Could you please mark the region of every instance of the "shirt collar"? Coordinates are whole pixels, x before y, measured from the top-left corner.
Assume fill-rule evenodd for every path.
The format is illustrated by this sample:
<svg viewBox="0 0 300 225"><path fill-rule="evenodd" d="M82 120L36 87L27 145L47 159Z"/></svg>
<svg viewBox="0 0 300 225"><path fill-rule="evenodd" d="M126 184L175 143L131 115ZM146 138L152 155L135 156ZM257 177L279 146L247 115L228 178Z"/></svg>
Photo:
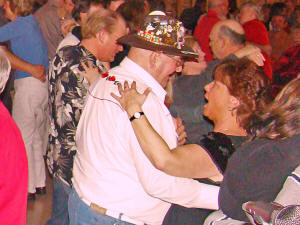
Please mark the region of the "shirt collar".
<svg viewBox="0 0 300 225"><path fill-rule="evenodd" d="M248 24L260 22L259 21L258 19L253 19L251 20L250 20L244 23L243 26Z"/></svg>
<svg viewBox="0 0 300 225"><path fill-rule="evenodd" d="M208 16L217 16L217 12L213 9L209 9L207 13Z"/></svg>
<svg viewBox="0 0 300 225"><path fill-rule="evenodd" d="M81 46L79 42L78 47L83 53L83 54L88 62L89 61L90 61L99 68L101 73L105 73L106 72L106 68L104 66L101 61L100 61L87 49L82 45Z"/></svg>
<svg viewBox="0 0 300 225"><path fill-rule="evenodd" d="M151 74L150 74L146 71L140 66L133 61L127 57L125 57L125 59L120 63L121 68L128 72L125 74L124 80L128 79L128 78L136 81L144 83L146 86L151 88L152 92L153 92L160 98L162 102L164 102L166 94L166 92L164 88L153 78Z"/></svg>

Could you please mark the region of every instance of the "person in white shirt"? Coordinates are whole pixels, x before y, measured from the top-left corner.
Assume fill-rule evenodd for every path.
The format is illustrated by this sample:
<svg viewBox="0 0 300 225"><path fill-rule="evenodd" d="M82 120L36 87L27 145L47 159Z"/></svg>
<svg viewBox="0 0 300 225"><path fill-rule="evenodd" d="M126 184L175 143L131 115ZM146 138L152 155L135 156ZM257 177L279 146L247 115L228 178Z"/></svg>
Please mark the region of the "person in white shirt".
<svg viewBox="0 0 300 225"><path fill-rule="evenodd" d="M137 119L145 114L154 128L164 139L171 149L177 145L176 128L170 113L164 103L166 92L164 88L170 76L176 69L180 70L182 65L181 56L195 56L194 52L184 47L183 40L182 24L177 20L163 16L150 16L145 19L144 29L134 34L130 34L119 39L119 43L126 43L132 47L127 57L121 62L120 66L114 68L100 78L91 86L85 107L79 123L76 135L77 153L74 160L73 177L73 188L69 200L69 216L71 225L88 224L106 225L121 224L144 224L157 225L162 224L163 219L171 204L174 203L189 207L214 209L218 208L218 187L200 183L192 179L170 176L154 168L141 149L130 123L133 119ZM143 91L150 86L151 90L142 108L144 112L136 112L130 119L116 100L112 97L110 93L118 93L118 83L122 83L126 80L136 81L138 90Z"/></svg>

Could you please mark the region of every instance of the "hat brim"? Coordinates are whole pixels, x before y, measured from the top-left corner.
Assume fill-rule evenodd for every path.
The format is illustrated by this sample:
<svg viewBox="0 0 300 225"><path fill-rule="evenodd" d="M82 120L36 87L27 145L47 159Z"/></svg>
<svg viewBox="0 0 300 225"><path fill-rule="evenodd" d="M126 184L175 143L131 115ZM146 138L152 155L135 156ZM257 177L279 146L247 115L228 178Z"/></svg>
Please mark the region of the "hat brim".
<svg viewBox="0 0 300 225"><path fill-rule="evenodd" d="M126 35L118 39L117 42L121 44L126 44L133 47L140 48L152 51L160 51L166 54L177 56L188 57L198 57L198 54L193 51L192 49L185 46L182 47L182 49L178 49L174 47L165 45L156 44L145 40L140 37L134 33L133 33Z"/></svg>

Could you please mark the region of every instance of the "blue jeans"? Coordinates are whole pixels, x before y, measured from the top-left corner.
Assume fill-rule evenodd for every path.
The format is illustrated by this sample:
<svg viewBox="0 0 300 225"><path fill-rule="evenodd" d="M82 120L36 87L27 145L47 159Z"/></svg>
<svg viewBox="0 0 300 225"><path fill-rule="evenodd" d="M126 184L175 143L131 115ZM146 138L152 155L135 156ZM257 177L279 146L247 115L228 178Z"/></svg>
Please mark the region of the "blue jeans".
<svg viewBox="0 0 300 225"><path fill-rule="evenodd" d="M133 225L133 224L126 222L120 220L109 216L103 215L93 210L85 203L80 199L78 195L74 189L72 189L72 190L69 197L69 205L68 203L69 211L70 225Z"/></svg>
<svg viewBox="0 0 300 225"><path fill-rule="evenodd" d="M51 218L47 221L46 225L69 225L68 204L69 195L71 191L70 187L66 185L58 179L54 177L53 180L53 196L52 211Z"/></svg>

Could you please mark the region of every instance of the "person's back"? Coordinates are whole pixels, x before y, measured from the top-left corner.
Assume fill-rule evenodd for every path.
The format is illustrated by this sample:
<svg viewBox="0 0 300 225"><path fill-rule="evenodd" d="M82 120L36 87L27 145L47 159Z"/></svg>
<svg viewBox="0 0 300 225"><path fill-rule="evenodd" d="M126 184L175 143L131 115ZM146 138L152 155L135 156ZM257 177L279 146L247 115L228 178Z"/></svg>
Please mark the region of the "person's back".
<svg viewBox="0 0 300 225"><path fill-rule="evenodd" d="M0 28L0 34L5 34L0 36L0 41L4 41L9 40L11 41L11 47L12 51L15 55L28 62L32 64L38 64L42 65L46 68L48 68L47 46L40 29L37 22L32 15L27 15L29 16L15 18L15 20ZM31 76L31 75L22 71L17 70L15 73L15 78L19 78Z"/></svg>
<svg viewBox="0 0 300 225"><path fill-rule="evenodd" d="M180 117L183 121L185 126L185 130L187 134L187 143L194 143L204 134L206 134L213 129L212 123L208 119L204 118L202 114L205 101L204 94L204 86L213 80L211 68L216 67L210 63L208 65L208 69L199 75L193 76L184 76L178 77L175 81L173 85L173 98L174 102L168 107L173 117Z"/></svg>
<svg viewBox="0 0 300 225"><path fill-rule="evenodd" d="M224 213L232 218L244 221L247 221L247 218L243 212L241 206L244 202L261 200L266 201L273 201L280 190L286 178L300 163L300 153L299 151L300 135L296 135L296 136L279 141L276 142L272 140L258 140L254 141L248 145L242 147L230 158L221 188L219 200L220 207Z"/></svg>

